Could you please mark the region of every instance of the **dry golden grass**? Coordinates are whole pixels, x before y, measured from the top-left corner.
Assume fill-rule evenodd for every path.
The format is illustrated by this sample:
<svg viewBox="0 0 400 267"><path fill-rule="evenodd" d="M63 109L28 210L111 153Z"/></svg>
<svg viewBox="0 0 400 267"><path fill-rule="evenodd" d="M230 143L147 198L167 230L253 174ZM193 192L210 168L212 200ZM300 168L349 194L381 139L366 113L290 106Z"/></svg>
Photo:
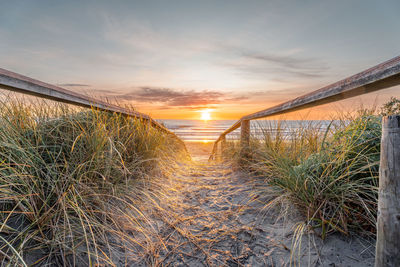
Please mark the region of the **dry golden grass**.
<svg viewBox="0 0 400 267"><path fill-rule="evenodd" d="M146 246L149 242L149 220L140 208L141 203L157 196L152 196L152 181L163 175L170 163L187 156L181 146L171 137L135 119L116 114L92 110L73 109L67 106L40 101L28 103L15 99L8 99L0 104L0 230L1 234L0 249L3 263L14 266L32 264L42 265L51 264L68 266L73 265L91 265L100 264L115 265L115 259L133 252L135 246Z"/></svg>

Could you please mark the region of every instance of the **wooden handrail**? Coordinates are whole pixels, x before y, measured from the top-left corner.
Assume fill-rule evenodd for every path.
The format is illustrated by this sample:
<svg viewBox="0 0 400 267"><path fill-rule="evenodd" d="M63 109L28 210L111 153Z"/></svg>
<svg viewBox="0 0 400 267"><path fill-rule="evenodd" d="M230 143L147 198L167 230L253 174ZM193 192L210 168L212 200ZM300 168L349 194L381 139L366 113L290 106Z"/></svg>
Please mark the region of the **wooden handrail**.
<svg viewBox="0 0 400 267"><path fill-rule="evenodd" d="M226 135L242 126L242 123L248 121L286 113L312 107L337 101L376 91L400 84L400 56L394 58L359 73L337 82L279 105L269 108L244 116L228 129L224 131L214 143L212 153L209 159L213 159L220 141L225 139ZM241 136L242 140L247 138Z"/></svg>
<svg viewBox="0 0 400 267"><path fill-rule="evenodd" d="M400 256L399 252L400 244L400 203L399 199L400 193L400 131L400 115L385 116L382 120L382 130L380 158L378 202L377 223L377 232L375 262L375 267L388 266L400 266Z"/></svg>
<svg viewBox="0 0 400 267"><path fill-rule="evenodd" d="M142 120L147 121L154 127L176 138L184 147L186 149L184 142L174 133L169 130L146 114L124 108L81 94L47 83L21 75L4 69L0 68L0 89L4 89L43 98L60 102L88 108L95 108L104 111L114 112L128 116L138 118Z"/></svg>
<svg viewBox="0 0 400 267"><path fill-rule="evenodd" d="M214 144L210 160L214 159L218 149L218 143L221 142L221 156L217 158L223 158L226 135L238 128L241 127L240 148L241 156L246 157L249 150L250 128L250 120L263 118L303 109L337 101L372 92L394 86L400 84L400 56L392 59L359 73L310 93L299 97L279 105L250 114L243 117L220 135ZM400 194L400 153L399 149L400 143L400 116L388 116L383 118L380 161L378 200L377 233L375 267L388 266L399 266L400 262L399 246L400 242L400 229L399 225L400 219L400 207L398 198Z"/></svg>

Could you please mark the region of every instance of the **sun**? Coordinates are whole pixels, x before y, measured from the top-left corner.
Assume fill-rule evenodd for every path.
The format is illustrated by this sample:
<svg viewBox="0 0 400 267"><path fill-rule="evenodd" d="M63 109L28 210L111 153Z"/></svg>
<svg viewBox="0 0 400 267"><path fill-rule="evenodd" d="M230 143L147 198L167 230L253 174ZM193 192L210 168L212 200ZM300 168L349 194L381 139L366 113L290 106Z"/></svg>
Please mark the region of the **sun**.
<svg viewBox="0 0 400 267"><path fill-rule="evenodd" d="M210 111L208 110L205 110L201 111L201 119L205 121L207 121L211 119Z"/></svg>

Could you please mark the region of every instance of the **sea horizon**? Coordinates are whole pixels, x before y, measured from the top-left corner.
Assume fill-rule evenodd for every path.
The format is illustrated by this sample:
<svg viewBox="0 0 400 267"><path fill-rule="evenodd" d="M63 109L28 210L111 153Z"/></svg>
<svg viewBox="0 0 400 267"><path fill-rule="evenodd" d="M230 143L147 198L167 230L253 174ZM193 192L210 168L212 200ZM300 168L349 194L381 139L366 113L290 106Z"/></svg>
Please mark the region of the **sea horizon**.
<svg viewBox="0 0 400 267"><path fill-rule="evenodd" d="M212 142L218 139L218 138L223 132L234 124L238 120L209 120L183 119L157 119L157 121L163 124L183 140L189 142ZM320 130L324 130L332 120L256 120L250 122L251 133L253 137L260 138L262 137L262 133L267 129L272 132L276 131L279 124L285 127L280 127L280 131L287 135L288 135L295 130L308 125L319 126ZM226 137L229 139L235 140L240 138L240 128L235 130ZM262 125L263 130L259 129Z"/></svg>

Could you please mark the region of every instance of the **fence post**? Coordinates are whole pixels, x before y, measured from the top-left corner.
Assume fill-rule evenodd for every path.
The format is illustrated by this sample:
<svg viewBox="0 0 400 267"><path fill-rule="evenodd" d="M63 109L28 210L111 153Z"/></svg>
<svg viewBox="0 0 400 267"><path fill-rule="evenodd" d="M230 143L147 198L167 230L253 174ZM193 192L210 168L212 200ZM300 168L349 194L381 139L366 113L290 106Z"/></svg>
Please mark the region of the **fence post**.
<svg viewBox="0 0 400 267"><path fill-rule="evenodd" d="M377 234L375 264L376 267L387 266L400 266L400 115L395 116L388 116L383 118L382 127L381 152L380 160L379 183L378 209L377 224Z"/></svg>
<svg viewBox="0 0 400 267"><path fill-rule="evenodd" d="M246 156L249 148L250 138L250 120L242 120L241 123L241 135L240 142L241 152L242 156Z"/></svg>
<svg viewBox="0 0 400 267"><path fill-rule="evenodd" d="M224 134L221 138L221 147L222 153L226 148L226 137Z"/></svg>
<svg viewBox="0 0 400 267"><path fill-rule="evenodd" d="M220 145L220 158L223 159L225 148L226 150L226 136L224 135L221 136Z"/></svg>

